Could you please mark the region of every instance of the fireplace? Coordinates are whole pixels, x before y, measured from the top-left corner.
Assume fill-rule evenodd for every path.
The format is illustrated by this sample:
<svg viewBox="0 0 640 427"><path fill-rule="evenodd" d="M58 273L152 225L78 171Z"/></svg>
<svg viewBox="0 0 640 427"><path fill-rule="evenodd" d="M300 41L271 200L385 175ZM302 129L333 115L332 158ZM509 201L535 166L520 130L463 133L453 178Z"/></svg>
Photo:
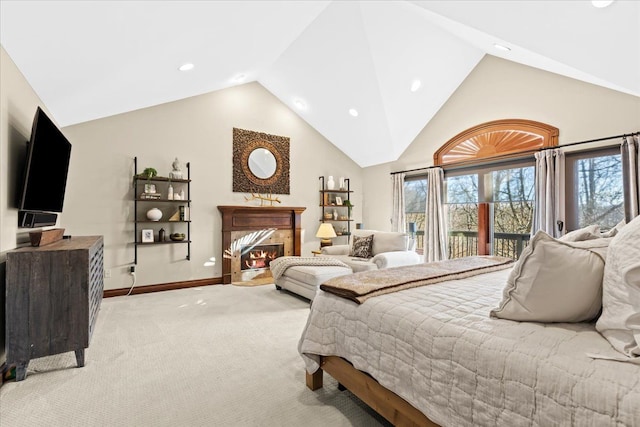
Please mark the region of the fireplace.
<svg viewBox="0 0 640 427"><path fill-rule="evenodd" d="M284 255L284 243L276 243L278 244L256 245L245 246L241 248L240 262L241 270L257 270L255 269L263 270L269 267L270 262L276 258Z"/></svg>
<svg viewBox="0 0 640 427"><path fill-rule="evenodd" d="M301 256L301 214L306 208L302 207L242 206L217 206L222 215L222 253L233 247L232 253L228 256L222 257L222 280L224 284L237 283L244 284L272 280L271 273L268 267L269 262L279 256ZM266 230L270 232L262 236L256 241L250 237ZM256 244L252 259L246 246ZM246 241L246 245L237 245ZM274 257L273 251L277 251Z"/></svg>

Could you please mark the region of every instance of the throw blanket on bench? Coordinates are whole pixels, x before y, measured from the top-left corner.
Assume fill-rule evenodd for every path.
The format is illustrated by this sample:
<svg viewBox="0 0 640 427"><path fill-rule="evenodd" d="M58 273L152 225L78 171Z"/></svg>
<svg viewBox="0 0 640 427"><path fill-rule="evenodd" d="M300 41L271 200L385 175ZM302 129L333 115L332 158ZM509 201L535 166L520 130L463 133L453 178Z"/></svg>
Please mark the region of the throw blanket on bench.
<svg viewBox="0 0 640 427"><path fill-rule="evenodd" d="M350 275L338 277L329 280L320 286L321 290L332 293L338 296L352 300L359 304L372 297L415 287L428 285L445 281L469 277L484 273L510 268L513 260L509 258L496 256L473 256L436 262L377 270L361 272Z"/></svg>
<svg viewBox="0 0 640 427"><path fill-rule="evenodd" d="M284 256L277 258L270 263L270 269L274 280L281 277L289 267L298 266L339 266L349 268L348 265L341 261L331 257L306 257Z"/></svg>

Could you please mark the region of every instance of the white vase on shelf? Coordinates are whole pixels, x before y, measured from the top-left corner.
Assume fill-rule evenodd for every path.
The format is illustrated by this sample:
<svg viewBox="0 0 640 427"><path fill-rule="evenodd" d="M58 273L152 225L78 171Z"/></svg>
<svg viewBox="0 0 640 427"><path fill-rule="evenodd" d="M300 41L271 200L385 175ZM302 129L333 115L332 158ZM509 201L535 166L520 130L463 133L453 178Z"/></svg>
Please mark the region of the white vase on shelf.
<svg viewBox="0 0 640 427"><path fill-rule="evenodd" d="M174 192L173 188L171 184L169 184L167 198L169 200L173 200Z"/></svg>
<svg viewBox="0 0 640 427"><path fill-rule="evenodd" d="M159 221L162 217L162 212L157 208L153 208L149 210L148 210L146 214L147 218L152 221Z"/></svg>
<svg viewBox="0 0 640 427"><path fill-rule="evenodd" d="M335 182L333 176L328 176L327 183L327 189L330 190L334 190L335 188Z"/></svg>

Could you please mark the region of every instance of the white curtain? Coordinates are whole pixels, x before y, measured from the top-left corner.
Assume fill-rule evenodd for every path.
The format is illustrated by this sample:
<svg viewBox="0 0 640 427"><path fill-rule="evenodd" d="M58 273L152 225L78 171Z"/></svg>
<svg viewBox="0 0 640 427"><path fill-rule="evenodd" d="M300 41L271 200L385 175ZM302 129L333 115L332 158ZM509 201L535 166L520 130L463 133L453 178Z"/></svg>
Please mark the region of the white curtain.
<svg viewBox="0 0 640 427"><path fill-rule="evenodd" d="M565 159L564 152L559 149L550 149L535 153L536 165L535 194L535 202L532 231L532 235L539 230L543 230L553 237L560 237L565 230ZM562 230L559 225L559 221L562 225Z"/></svg>
<svg viewBox="0 0 640 427"><path fill-rule="evenodd" d="M625 137L621 145L621 150L623 169L623 182L625 206L625 219L627 223L640 214L640 159L639 152L640 140L638 135Z"/></svg>
<svg viewBox="0 0 640 427"><path fill-rule="evenodd" d="M425 262L430 262L444 260L448 258L447 232L443 198L444 173L442 168L432 168L427 171L427 196L426 207L424 252Z"/></svg>
<svg viewBox="0 0 640 427"><path fill-rule="evenodd" d="M405 209L404 186L405 173L396 173L392 175L393 184L392 193L393 204L392 209L392 216L391 220L392 224L392 231L401 232L405 232Z"/></svg>

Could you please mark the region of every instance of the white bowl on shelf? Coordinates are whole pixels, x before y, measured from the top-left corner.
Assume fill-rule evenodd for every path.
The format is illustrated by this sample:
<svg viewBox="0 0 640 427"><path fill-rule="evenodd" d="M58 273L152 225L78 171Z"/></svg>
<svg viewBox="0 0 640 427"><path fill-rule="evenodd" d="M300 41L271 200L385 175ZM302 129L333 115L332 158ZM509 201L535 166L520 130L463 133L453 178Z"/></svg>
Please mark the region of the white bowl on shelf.
<svg viewBox="0 0 640 427"><path fill-rule="evenodd" d="M149 210L148 210L146 214L147 218L152 221L159 221L162 217L162 211L161 211L157 208L153 208Z"/></svg>

